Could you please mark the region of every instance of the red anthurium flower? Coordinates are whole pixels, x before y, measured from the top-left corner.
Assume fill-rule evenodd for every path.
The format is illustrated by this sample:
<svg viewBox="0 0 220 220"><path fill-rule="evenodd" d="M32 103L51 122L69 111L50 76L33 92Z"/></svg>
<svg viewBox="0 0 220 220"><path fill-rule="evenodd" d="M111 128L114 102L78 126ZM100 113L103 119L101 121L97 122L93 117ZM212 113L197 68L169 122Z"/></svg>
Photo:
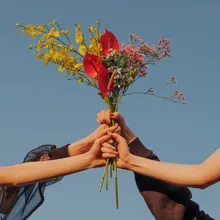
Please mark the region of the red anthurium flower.
<svg viewBox="0 0 220 220"><path fill-rule="evenodd" d="M108 71L104 65L103 65L100 70L98 74L98 86L101 93L105 96L107 96L109 92L108 87L108 80L109 76Z"/></svg>
<svg viewBox="0 0 220 220"><path fill-rule="evenodd" d="M113 84L114 77L117 72L118 71L113 72L113 73L110 78L109 80L109 75L108 71L105 66L102 66L98 74L98 86L100 90L101 93L105 96L106 96L110 93L109 92L113 91L114 87L114 82Z"/></svg>
<svg viewBox="0 0 220 220"><path fill-rule="evenodd" d="M87 54L85 54L83 62L84 70L87 75L92 78L96 77L102 66L103 66L101 58L93 54L91 54L87 52L85 53Z"/></svg>
<svg viewBox="0 0 220 220"><path fill-rule="evenodd" d="M101 37L99 43L100 43L102 47L102 51L101 52L102 56L105 56L109 54L109 49L110 49L114 50L119 51L119 44L117 39L115 35L111 32L107 30L105 30L105 32Z"/></svg>

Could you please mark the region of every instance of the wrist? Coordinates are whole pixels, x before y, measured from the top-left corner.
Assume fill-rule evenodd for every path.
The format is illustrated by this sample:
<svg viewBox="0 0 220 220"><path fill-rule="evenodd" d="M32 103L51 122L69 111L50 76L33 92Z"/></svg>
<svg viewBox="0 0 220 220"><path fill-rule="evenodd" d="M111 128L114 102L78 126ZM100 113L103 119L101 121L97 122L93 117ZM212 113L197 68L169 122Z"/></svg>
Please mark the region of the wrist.
<svg viewBox="0 0 220 220"><path fill-rule="evenodd" d="M128 170L132 170L132 165L130 163L126 162L124 162L124 166L123 169Z"/></svg>
<svg viewBox="0 0 220 220"><path fill-rule="evenodd" d="M88 153L81 154L84 156L84 160L86 165L86 169L94 168L95 166L94 157L90 154L92 153L86 152Z"/></svg>
<svg viewBox="0 0 220 220"><path fill-rule="evenodd" d="M133 159L134 155L130 153L129 154L126 159L125 162L129 167L131 165L134 158Z"/></svg>

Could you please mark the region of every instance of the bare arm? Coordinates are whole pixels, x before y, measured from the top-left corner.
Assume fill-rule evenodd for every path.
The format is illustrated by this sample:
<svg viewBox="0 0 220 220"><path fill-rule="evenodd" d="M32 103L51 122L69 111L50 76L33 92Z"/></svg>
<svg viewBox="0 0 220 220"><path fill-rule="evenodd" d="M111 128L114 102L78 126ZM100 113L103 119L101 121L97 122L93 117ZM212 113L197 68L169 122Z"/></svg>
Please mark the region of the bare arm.
<svg viewBox="0 0 220 220"><path fill-rule="evenodd" d="M133 155L129 151L128 146L126 140L118 134L113 133L111 137L115 138L118 143L117 149L119 154L119 159L118 164L120 168L121 162L125 163L123 166L130 170L143 175L148 176L168 182L175 184L180 185L198 188L202 188L203 189L215 183L220 181L220 149L219 149L200 165L193 165L175 164L155 161ZM103 146L102 152L107 153L109 150L104 147Z"/></svg>
<svg viewBox="0 0 220 220"><path fill-rule="evenodd" d="M42 181L60 176L66 175L77 172L87 169L91 166L91 158L86 154L70 158L60 159L51 161L31 162L26 163L12 166L8 167L0 167L0 185L6 185L6 186L10 185L17 186L29 184Z"/></svg>
<svg viewBox="0 0 220 220"><path fill-rule="evenodd" d="M101 158L100 153L101 145L104 141L108 141L111 137L110 135L104 135L95 141L90 151L81 155L76 156L67 158L48 161L34 162L29 162L13 166L7 167L0 167L0 185L9 186L11 185L16 186L24 185L43 181L57 177L66 175L81 171L90 168L99 166L103 166L105 164L105 160ZM115 155L111 156L114 157Z"/></svg>
<svg viewBox="0 0 220 220"><path fill-rule="evenodd" d="M218 150L210 156L206 161L199 165L190 165L176 164L161 162L154 161L136 156L130 154L127 160L128 164L128 168L133 171L141 174L150 176L158 179L176 184L181 185L198 188L205 188L219 181L220 181L220 150Z"/></svg>

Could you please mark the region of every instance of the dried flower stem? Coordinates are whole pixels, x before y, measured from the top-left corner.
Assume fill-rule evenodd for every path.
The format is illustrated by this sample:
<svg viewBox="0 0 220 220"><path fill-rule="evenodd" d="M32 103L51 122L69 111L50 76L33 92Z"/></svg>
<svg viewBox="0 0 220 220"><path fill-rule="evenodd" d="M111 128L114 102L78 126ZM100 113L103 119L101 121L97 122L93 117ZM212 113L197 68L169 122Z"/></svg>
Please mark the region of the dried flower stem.
<svg viewBox="0 0 220 220"><path fill-rule="evenodd" d="M107 159L104 171L103 172L101 181L99 189L99 193L100 192L102 191L102 187L104 182L104 180L106 176L106 172L108 168L109 160L110 159Z"/></svg>

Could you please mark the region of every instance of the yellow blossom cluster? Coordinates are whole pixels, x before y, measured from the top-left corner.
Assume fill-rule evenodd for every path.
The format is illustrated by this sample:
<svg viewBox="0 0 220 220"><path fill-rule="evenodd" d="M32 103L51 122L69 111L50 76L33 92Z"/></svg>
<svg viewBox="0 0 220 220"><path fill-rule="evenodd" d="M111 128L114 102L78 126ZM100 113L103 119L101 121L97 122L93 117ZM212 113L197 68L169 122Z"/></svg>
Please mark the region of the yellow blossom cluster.
<svg viewBox="0 0 220 220"><path fill-rule="evenodd" d="M78 42L79 46L78 52L83 55L84 55L86 51L90 51L89 52L98 56L100 56L100 51L102 50L101 45L99 42L99 40L102 34L99 30L99 24L100 26L99 19L96 23L98 24L98 27L96 27L93 25L90 26L89 29L88 29L92 36L89 39L90 43L88 47L87 48L83 33L81 30L81 25L79 24L75 25L75 31L76 37L75 35L76 41L77 44Z"/></svg>
<svg viewBox="0 0 220 220"><path fill-rule="evenodd" d="M80 83L85 81L85 82L94 86L97 83L88 78L84 73L82 61L85 53L88 51L93 54L100 56L100 52L102 49L99 40L102 34L99 30L100 20L96 21L96 26L92 25L88 28L89 33L90 31L91 36L89 39L89 43L87 46L80 24L75 24L75 41L76 45L72 44L72 40L69 36L70 30L63 30L59 25L56 20L52 20L49 24L42 24L38 26L33 25L29 25L25 26L21 24L16 24L15 28L22 28L22 33L32 37L37 38L36 44L30 44L28 49L35 49L37 53L34 55L39 59L44 60L44 64L47 65L51 63L58 66L58 72L66 71L68 75L72 75Z"/></svg>

